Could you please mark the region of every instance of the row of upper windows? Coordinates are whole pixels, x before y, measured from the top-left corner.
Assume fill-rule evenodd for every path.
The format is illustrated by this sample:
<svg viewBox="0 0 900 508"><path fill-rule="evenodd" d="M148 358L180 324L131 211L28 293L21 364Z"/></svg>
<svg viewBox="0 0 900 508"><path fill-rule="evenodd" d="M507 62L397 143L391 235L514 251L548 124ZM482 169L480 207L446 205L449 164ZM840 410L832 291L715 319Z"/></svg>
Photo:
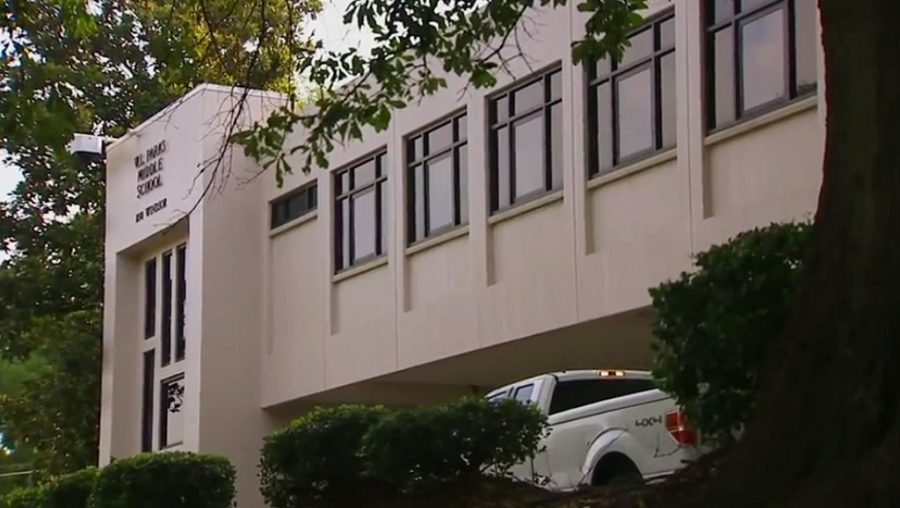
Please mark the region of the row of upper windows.
<svg viewBox="0 0 900 508"><path fill-rule="evenodd" d="M707 125L710 132L816 92L816 0L706 0ZM674 148L676 141L675 19L670 13L647 22L630 36L630 44L619 61L603 60L587 67L588 164L590 177L610 172L656 153ZM562 74L557 67L489 98L488 143L488 182L491 214L562 188ZM467 116L463 111L433 127L407 137L405 151L408 243L412 244L468 223ZM386 151L382 151L335 173L336 270L340 271L386 254L387 188ZM272 203L272 227L276 227L316 209L315 185L310 185Z"/></svg>

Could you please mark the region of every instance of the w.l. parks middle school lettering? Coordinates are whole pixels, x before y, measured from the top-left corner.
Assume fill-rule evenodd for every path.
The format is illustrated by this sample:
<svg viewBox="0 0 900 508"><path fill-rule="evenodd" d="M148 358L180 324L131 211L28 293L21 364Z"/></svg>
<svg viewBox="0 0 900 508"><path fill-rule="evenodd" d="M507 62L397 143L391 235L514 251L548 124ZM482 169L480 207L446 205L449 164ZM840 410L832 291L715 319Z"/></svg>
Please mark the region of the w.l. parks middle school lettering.
<svg viewBox="0 0 900 508"><path fill-rule="evenodd" d="M137 197L141 198L155 189L162 187L162 175L164 158L161 156L166 152L167 146L166 140L163 140L147 149L144 153L140 153L134 157L134 163L137 170Z"/></svg>
<svg viewBox="0 0 900 508"><path fill-rule="evenodd" d="M163 185L164 155L167 149L167 140L162 140L134 157L134 164L137 171L137 180L136 191L139 200ZM167 199L163 198L138 211L135 216L135 222L140 222L145 218L164 209L167 205Z"/></svg>

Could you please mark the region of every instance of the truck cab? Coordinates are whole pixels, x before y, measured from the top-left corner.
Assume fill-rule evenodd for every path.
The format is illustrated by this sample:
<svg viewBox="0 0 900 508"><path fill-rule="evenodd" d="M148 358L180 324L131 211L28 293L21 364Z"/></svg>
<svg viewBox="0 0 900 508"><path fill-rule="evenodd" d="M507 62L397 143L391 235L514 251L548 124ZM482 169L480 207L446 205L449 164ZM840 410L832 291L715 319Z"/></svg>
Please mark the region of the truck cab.
<svg viewBox="0 0 900 508"><path fill-rule="evenodd" d="M665 477L699 456L697 434L687 426L682 413L671 397L657 389L649 372L624 370L580 370L547 374L528 379L495 390L486 395L489 400L512 399L537 406L548 418L549 434L541 444L534 458L515 467L512 472L516 477L556 490L564 491L573 490L583 485L604 485L623 482L657 480Z"/></svg>

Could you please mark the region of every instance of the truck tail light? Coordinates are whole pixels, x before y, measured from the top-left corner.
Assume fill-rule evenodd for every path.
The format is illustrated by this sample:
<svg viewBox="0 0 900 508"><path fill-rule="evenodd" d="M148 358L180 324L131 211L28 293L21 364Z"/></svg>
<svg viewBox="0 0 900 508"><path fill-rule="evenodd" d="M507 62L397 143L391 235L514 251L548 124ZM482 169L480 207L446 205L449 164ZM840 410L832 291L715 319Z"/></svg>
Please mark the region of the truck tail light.
<svg viewBox="0 0 900 508"><path fill-rule="evenodd" d="M682 446L694 446L698 444L698 436L695 430L691 429L688 424L685 414L681 409L675 409L665 414L665 422L666 428L669 433L678 444Z"/></svg>

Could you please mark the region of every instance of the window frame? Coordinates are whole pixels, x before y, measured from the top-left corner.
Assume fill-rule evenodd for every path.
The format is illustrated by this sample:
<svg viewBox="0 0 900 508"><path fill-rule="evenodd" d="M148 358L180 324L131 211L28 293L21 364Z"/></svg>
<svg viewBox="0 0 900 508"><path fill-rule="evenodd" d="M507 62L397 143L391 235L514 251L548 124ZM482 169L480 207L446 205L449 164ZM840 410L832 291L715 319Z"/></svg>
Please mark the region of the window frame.
<svg viewBox="0 0 900 508"><path fill-rule="evenodd" d="M337 274L386 256L389 250L386 227L389 221L386 213L382 213L385 208L385 197L382 189L389 190L387 186L389 167L387 148L383 146L332 172L332 180L334 188L332 202L334 213L334 273ZM355 239L355 209L353 202L354 197L370 190L374 191L375 207L375 253L354 261ZM347 248L349 252L347 265L343 266L344 247L343 242L343 216L339 209L344 200L348 200L350 204L348 221L349 231ZM358 187L355 184L355 171L371 161L375 164L375 177L370 181ZM340 178L349 172L348 182L349 189L341 189Z"/></svg>
<svg viewBox="0 0 900 508"><path fill-rule="evenodd" d="M288 193L277 197L270 201L269 205L270 215L270 230L274 230L286 225L290 224L299 219L317 211L318 207L318 190L317 181L313 180ZM304 202L305 209L297 216L281 220L276 211L277 207L286 206L290 209L289 204L295 199L302 196L304 198Z"/></svg>
<svg viewBox="0 0 900 508"><path fill-rule="evenodd" d="M187 241L182 240L150 255L144 260L143 277L143 313L145 338L145 346L152 346L142 352L140 438L141 451L149 452L183 445L183 441L166 445L167 425L159 419L167 415L163 409L165 388L176 381L184 384L184 372L158 379L166 372L185 359L185 339L187 280Z"/></svg>
<svg viewBox="0 0 900 508"><path fill-rule="evenodd" d="M146 260L144 264L144 299L143 303L144 307L143 317L144 323L144 340L150 339L156 336L158 331L156 322L158 313L157 304L157 295L159 284L159 280L158 254Z"/></svg>
<svg viewBox="0 0 900 508"><path fill-rule="evenodd" d="M149 452L153 451L153 438L154 410L155 405L154 400L154 395L156 372L155 349L150 349L143 352L142 359L142 392L141 415L141 452Z"/></svg>
<svg viewBox="0 0 900 508"><path fill-rule="evenodd" d="M562 107L564 97L562 65L558 62L526 78L518 81L506 88L487 97L487 106L488 190L489 215L494 215L563 189L562 166L556 170L560 172L559 186L554 186L552 112L555 105L561 108L560 115L564 114ZM544 188L516 197L516 176L514 124L519 121L540 112L542 116L542 149ZM497 132L506 127L507 137L506 155L508 168L509 204L501 207L499 200L500 169L498 162L500 150ZM543 99L541 103L517 113L515 109L515 94L538 82L542 82ZM494 113L496 105L504 98L507 110L504 120L496 120ZM560 85L559 97L554 98L552 94L552 77L559 73ZM551 133L548 138L547 132Z"/></svg>
<svg viewBox="0 0 900 508"><path fill-rule="evenodd" d="M487 401L492 404L498 403L503 401L509 399L510 390L508 389L502 392L495 393L486 397Z"/></svg>
<svg viewBox="0 0 900 508"><path fill-rule="evenodd" d="M715 22L713 11L714 0L704 0L703 8L704 44L704 71L706 75L704 81L705 130L707 135L729 128L759 116L782 108L794 102L814 96L818 93L818 86L802 91L798 87L797 64L798 59L796 35L797 0L769 0L744 10L740 0L734 0L732 14L722 21ZM744 110L743 52L742 31L743 27L772 13L782 10L784 18L782 54L784 58L784 71L785 81L782 96ZM715 34L726 29L731 29L733 72L730 88L733 99L733 119L718 125L716 118L716 95Z"/></svg>
<svg viewBox="0 0 900 508"><path fill-rule="evenodd" d="M183 241L156 252L145 260L143 278L143 316L144 340L158 342L160 365L166 367L172 364L185 360L186 344L185 329L186 325L187 269L187 242Z"/></svg>
<svg viewBox="0 0 900 508"><path fill-rule="evenodd" d="M661 69L663 58L677 54L677 32L671 45L663 45L661 29L662 25L671 20L673 24L673 30L677 30L674 8L669 8L646 19L641 25L630 32L628 38L634 37L648 30L652 31L652 48L650 54L622 65L612 58L591 63L586 70L586 92L588 135L588 177L593 178L608 174L652 156L672 149L677 146L677 133L671 144L665 144L663 137L662 74ZM651 147L628 155L622 159L619 154L619 143L621 135L619 125L618 84L623 80L646 70L650 69L651 77L652 95L651 130L653 139ZM605 168L601 166L599 135L601 123L597 98L597 89L606 83L609 88L609 102L611 138L612 164ZM598 73L598 65L605 60L610 68L604 73ZM670 113L677 116L677 110Z"/></svg>
<svg viewBox="0 0 900 508"><path fill-rule="evenodd" d="M184 360L186 355L186 346L187 276L187 242L177 245L174 250L175 266L175 278L174 280L176 288L174 293L175 303L175 361L178 362Z"/></svg>
<svg viewBox="0 0 900 508"><path fill-rule="evenodd" d="M535 383L528 383L523 385L517 386L514 390L511 398L516 401L522 403L531 403L535 391L536 385ZM524 401L519 398L520 392L527 389L527 397Z"/></svg>
<svg viewBox="0 0 900 508"><path fill-rule="evenodd" d="M168 433L168 426L167 415L169 411L168 399L166 391L168 386L176 383L181 382L183 390L186 390L184 373L179 373L163 379L159 382L160 390L159 394L158 437L159 441L158 446L159 450L171 449L184 444L184 440L169 444L167 443Z"/></svg>
<svg viewBox="0 0 900 508"><path fill-rule="evenodd" d="M173 317L175 294L174 265L175 258L173 249L166 249L160 256L162 268L160 291L162 307L161 310L161 328L160 339L161 361L161 366L168 366L171 362L172 358L173 322Z"/></svg>
<svg viewBox="0 0 900 508"><path fill-rule="evenodd" d="M468 189L462 187L462 165L468 173L468 161L463 161L460 155L461 149L466 148L466 157L468 157L468 113L466 108L461 108L411 133L404 138L404 158L407 218L407 245L412 246L468 225L468 214L464 213L463 204L469 205ZM452 196L453 216L453 223L431 230L430 225L430 196L428 164L432 161L449 154L451 158L453 186ZM432 153L429 146L429 134L451 124L452 138L451 143ZM417 195L415 171L422 166L423 184L423 198L424 203L422 208L423 234L422 238L417 238ZM421 138L422 156L415 158L415 141ZM466 132L461 132L460 119L465 119ZM467 197L462 199L464 192Z"/></svg>

